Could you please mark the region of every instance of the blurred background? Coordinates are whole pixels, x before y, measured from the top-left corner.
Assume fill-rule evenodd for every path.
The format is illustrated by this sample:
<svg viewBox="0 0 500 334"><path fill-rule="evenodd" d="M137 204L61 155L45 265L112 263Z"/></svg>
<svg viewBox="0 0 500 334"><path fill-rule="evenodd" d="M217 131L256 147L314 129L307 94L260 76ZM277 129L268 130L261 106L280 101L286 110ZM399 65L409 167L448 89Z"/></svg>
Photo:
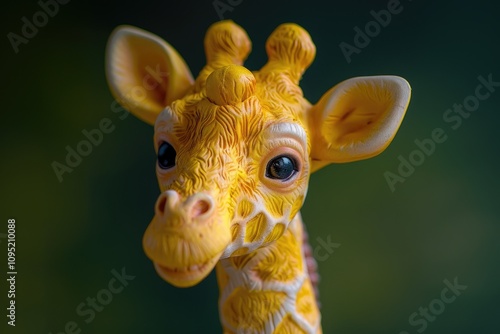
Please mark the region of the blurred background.
<svg viewBox="0 0 500 334"><path fill-rule="evenodd" d="M153 129L134 117L113 112L114 105L104 77L104 51L109 33L119 24L131 24L158 34L178 50L196 76L204 64L203 37L209 25L223 18L232 19L247 30L254 48L245 66L255 71L266 62L264 42L275 27L284 22L297 22L309 31L317 47L317 57L300 82L307 98L314 103L330 86L350 77L393 73L409 80L413 96L406 117L392 145L379 156L369 160L326 167L312 176L308 197L302 211L320 265L323 333L500 333L500 263L499 142L498 136L500 87L489 87L494 91L454 130L442 117L454 104L471 103L480 75L500 83L500 5L492 1L448 1L402 0L389 24L371 32L370 41L347 59L339 46L342 42L355 46L355 26L364 31L366 24L375 19L370 11L386 10L390 1L182 1L73 1L59 5L58 12L44 22L37 1L13 1L2 9L2 73L1 152L0 177L1 191L0 266L6 269L7 219L16 218L17 260L16 327L11 329L2 313L2 333L186 333L221 333L217 307L218 292L214 272L198 286L187 289L174 288L159 278L141 248L141 238L153 214L153 206L159 192L154 172L155 158L152 141ZM85 138L81 131L96 129L103 118L110 118L114 128L72 171L63 174L61 183L53 169L53 161L65 164L66 145L74 149ZM435 128L441 128L447 136L412 174L390 187L383 173L399 174L400 156L406 159L418 148L413 141L429 138ZM455 278L463 290L450 305L439 301L447 279L452 285ZM120 293L108 294L108 283L114 277L113 270L133 277ZM22 38L23 16L33 23L33 14L41 25L31 38ZM7 311L7 286L2 278L1 309ZM107 304L92 312L88 302L96 296ZM420 309L432 307L426 319ZM216 10L214 5L227 4L226 10ZM335 248L324 248L328 241L337 244Z"/></svg>

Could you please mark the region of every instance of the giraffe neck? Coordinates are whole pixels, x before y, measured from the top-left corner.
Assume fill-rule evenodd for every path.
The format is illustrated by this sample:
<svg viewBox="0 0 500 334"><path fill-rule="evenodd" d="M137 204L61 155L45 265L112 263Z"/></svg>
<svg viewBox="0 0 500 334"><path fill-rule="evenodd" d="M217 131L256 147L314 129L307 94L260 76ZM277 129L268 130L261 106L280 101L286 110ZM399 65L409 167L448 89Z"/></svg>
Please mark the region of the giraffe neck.
<svg viewBox="0 0 500 334"><path fill-rule="evenodd" d="M298 213L287 230L277 241L270 245L245 255L223 259L217 264L217 277L220 289L219 310L224 333L302 333L306 334L321 333L320 322L320 315L304 258L302 247L302 221Z"/></svg>

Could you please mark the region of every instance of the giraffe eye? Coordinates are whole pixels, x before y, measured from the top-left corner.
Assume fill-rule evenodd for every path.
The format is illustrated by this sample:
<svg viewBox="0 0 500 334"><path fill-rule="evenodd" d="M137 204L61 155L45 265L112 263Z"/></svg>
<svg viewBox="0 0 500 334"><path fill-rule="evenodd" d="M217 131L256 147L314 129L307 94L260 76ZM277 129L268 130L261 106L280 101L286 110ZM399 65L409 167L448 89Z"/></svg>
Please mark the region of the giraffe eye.
<svg viewBox="0 0 500 334"><path fill-rule="evenodd" d="M175 166L176 151L175 150L172 145L167 142L162 142L159 147L158 152L157 158L160 168L165 169L169 169Z"/></svg>
<svg viewBox="0 0 500 334"><path fill-rule="evenodd" d="M298 170L296 161L292 158L288 156L282 155L284 156L279 156L272 159L269 162L266 169L266 176L272 179L276 179L285 181L290 179Z"/></svg>

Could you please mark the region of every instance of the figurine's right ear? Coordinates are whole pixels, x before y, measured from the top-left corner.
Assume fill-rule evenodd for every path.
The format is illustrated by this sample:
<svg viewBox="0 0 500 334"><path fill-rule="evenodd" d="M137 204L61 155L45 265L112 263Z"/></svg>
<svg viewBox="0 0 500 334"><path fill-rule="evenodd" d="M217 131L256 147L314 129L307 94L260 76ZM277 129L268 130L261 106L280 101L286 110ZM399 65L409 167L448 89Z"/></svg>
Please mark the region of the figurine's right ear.
<svg viewBox="0 0 500 334"><path fill-rule="evenodd" d="M143 30L130 26L120 26L115 29L109 39L106 52L106 76L112 93L120 104L140 119L150 124L154 124L156 118L161 111L173 101L182 97L194 83L191 73L185 62L173 47L159 37Z"/></svg>

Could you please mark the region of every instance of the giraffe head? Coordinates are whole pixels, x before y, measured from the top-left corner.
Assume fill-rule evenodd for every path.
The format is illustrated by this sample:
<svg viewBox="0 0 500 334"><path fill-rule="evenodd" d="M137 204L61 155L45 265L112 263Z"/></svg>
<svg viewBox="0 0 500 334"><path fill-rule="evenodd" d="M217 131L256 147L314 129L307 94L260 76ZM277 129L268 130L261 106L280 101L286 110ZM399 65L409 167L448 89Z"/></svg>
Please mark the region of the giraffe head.
<svg viewBox="0 0 500 334"><path fill-rule="evenodd" d="M210 27L205 38L206 64L195 81L181 56L168 43L156 36L134 27L124 26L117 28L110 38L107 53L107 77L112 92L120 103L139 118L154 126L154 145L158 156L156 170L161 192L155 206L155 214L143 238L143 247L161 277L176 286L193 286L209 274L219 259L246 254L275 241L282 235L303 204L307 191L309 177L312 172L330 163L348 162L372 157L383 151L392 140L404 116L410 97L410 87L403 78L392 76L359 77L345 81L328 90L317 103L312 105L305 99L299 84L300 78L315 57L315 47L308 33L296 24L282 24L267 39L266 48L269 60L259 71L251 72L241 65L251 50L251 44L244 30L231 21L222 21Z"/></svg>

